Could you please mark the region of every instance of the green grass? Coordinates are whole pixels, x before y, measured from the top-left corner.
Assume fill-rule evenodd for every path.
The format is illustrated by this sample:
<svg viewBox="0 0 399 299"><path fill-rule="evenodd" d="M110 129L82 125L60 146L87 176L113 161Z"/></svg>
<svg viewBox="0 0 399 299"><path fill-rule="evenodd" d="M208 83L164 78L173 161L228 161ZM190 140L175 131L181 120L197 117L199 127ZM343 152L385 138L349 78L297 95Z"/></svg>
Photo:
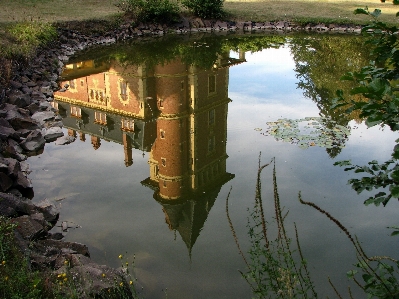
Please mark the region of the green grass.
<svg viewBox="0 0 399 299"><path fill-rule="evenodd" d="M28 263L26 259L17 247L14 238L14 230L16 226L10 219L0 216L0 297L13 299L14 298L42 298L45 293L44 283L44 279L40 273L29 271Z"/></svg>
<svg viewBox="0 0 399 299"><path fill-rule="evenodd" d="M362 24L370 20L360 15L354 15L353 12L356 8L363 8L367 6L371 10L377 8L381 9L383 13L379 20L393 24L397 22L395 15L399 10L399 6L394 5L390 2L382 3L377 0L353 0L351 1L341 0L258 0L226 0L224 7L227 12L231 14L232 17L243 20L262 21L285 20L290 21L313 22L343 23Z"/></svg>

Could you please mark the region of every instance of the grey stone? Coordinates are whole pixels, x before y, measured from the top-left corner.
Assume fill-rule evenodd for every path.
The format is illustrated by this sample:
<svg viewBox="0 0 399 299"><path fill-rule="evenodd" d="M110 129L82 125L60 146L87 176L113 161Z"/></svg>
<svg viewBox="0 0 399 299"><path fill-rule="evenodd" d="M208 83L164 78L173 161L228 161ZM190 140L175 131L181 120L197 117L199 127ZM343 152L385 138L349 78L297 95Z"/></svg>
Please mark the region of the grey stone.
<svg viewBox="0 0 399 299"><path fill-rule="evenodd" d="M55 223L58 220L59 216L59 211L56 206L51 203L46 199L45 199L36 204L36 206L37 210L41 212L44 216L45 220L51 223Z"/></svg>
<svg viewBox="0 0 399 299"><path fill-rule="evenodd" d="M22 129L35 130L40 128L38 124L35 122L31 120L19 117L13 117L7 119L14 129L18 131L20 129Z"/></svg>
<svg viewBox="0 0 399 299"><path fill-rule="evenodd" d="M56 145L66 145L71 143L75 141L76 138L72 136L67 136L69 135L58 138L55 142Z"/></svg>
<svg viewBox="0 0 399 299"><path fill-rule="evenodd" d="M51 127L47 129L43 129L44 132L43 135L47 143L48 142L53 141L60 137L64 136L64 134L61 128L59 127Z"/></svg>
<svg viewBox="0 0 399 299"><path fill-rule="evenodd" d="M6 174L2 172L0 172L0 190L1 192L5 192L12 187L13 183L13 180Z"/></svg>
<svg viewBox="0 0 399 299"><path fill-rule="evenodd" d="M46 101L42 101L41 103L40 101L39 107L42 111L51 110L52 107L50 103Z"/></svg>
<svg viewBox="0 0 399 299"><path fill-rule="evenodd" d="M45 140L40 130L34 130L36 131L32 131L25 140L20 143L21 146L24 150L34 152L38 150L43 148L45 144Z"/></svg>
<svg viewBox="0 0 399 299"><path fill-rule="evenodd" d="M19 94L13 94L9 96L9 103L15 105L19 107L24 107L28 106L31 102L30 98L29 91L28 92Z"/></svg>
<svg viewBox="0 0 399 299"><path fill-rule="evenodd" d="M0 139L5 140L9 138L12 138L16 140L19 140L19 136L15 130L10 126L9 128L7 125L7 127L0 125Z"/></svg>
<svg viewBox="0 0 399 299"><path fill-rule="evenodd" d="M32 115L32 119L41 124L44 124L46 121L53 120L55 116L55 113L51 111L39 111L41 112L37 112Z"/></svg>
<svg viewBox="0 0 399 299"><path fill-rule="evenodd" d="M13 220L17 225L16 230L22 237L24 239L29 241L38 239L44 235L45 234L45 230L43 226L36 221L32 219L29 215L25 215L18 217L13 219Z"/></svg>
<svg viewBox="0 0 399 299"><path fill-rule="evenodd" d="M20 188L25 189L29 189L33 188L31 181L23 174L25 173L19 172L16 180L14 186L16 186L19 190Z"/></svg>
<svg viewBox="0 0 399 299"><path fill-rule="evenodd" d="M67 249L70 251L89 257L90 257L90 254L87 246L83 244L74 242L69 242L57 240L49 239L45 239L43 240L39 240L37 243L44 246L48 247L52 247L58 249L58 250Z"/></svg>

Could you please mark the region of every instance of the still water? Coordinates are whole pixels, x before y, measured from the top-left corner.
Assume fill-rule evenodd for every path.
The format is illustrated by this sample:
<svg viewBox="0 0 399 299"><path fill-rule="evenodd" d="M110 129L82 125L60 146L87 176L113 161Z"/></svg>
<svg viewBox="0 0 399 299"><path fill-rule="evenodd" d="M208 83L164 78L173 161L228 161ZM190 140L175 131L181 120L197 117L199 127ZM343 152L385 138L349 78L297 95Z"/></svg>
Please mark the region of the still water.
<svg viewBox="0 0 399 299"><path fill-rule="evenodd" d="M358 236L368 255L393 255L397 254L398 238L389 237L387 226L397 225L398 203L394 199L385 207L365 206L362 202L372 194L357 194L346 182L355 175L332 164L337 161L349 159L361 166L374 159L382 162L389 159L397 134L378 127L367 129L359 117L330 109L335 90L340 88L347 92L351 86L338 80L342 74L368 62L367 52L360 37L322 35L302 36L226 36L197 35L138 41L128 44L95 49L73 58L65 67L61 85L69 84L67 90L56 93L54 105L63 119L65 134L76 138L70 145L47 144L43 154L29 159L36 202L46 198L59 206L61 214L58 225L68 225L64 240L87 243L94 261L116 267L120 266L119 254L124 256L123 262L135 260L134 273L144 298L183 298L252 298L251 289L237 270L247 271L238 251L226 216L226 199L230 190L229 211L241 248L246 251L249 245L247 218L254 203L255 187L259 155L263 164L275 156L278 187L282 206L289 211L285 227L293 237L294 221L298 228L302 250L320 297L335 296L328 282L328 276L343 294L347 294L347 286L352 285L354 295L357 289L346 279L346 272L352 269L356 259L352 245L335 224L316 211L297 202L299 190L304 200L313 202L336 217L353 234ZM268 220L273 223L272 168L263 170L262 191ZM298 124L298 130L292 130L295 139L272 130L276 123L285 128ZM324 140L322 131L330 132Z"/></svg>

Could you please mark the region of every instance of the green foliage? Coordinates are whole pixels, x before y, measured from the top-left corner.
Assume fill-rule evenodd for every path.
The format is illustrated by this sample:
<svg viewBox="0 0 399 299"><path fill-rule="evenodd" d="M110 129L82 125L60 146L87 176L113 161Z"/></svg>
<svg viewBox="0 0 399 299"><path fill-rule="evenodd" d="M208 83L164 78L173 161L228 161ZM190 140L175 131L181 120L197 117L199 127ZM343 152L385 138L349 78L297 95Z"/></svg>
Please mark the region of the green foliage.
<svg viewBox="0 0 399 299"><path fill-rule="evenodd" d="M347 272L347 277L352 280L364 291L368 298L393 299L399 299L399 282L398 277L399 271L399 262L393 258L382 256L377 256L371 257L367 256L365 252L357 238L353 238L349 231L335 218L329 213L313 203L302 200L301 196L299 196L299 201L303 204L311 207L323 214L330 220L337 225L340 230L345 234L353 245L357 258L357 262L355 266L358 270L352 270ZM347 160L340 162L341 166L350 165ZM335 288L334 288L339 298L344 298L337 292ZM360 274L363 281L363 284L358 277ZM351 295L350 298L354 298Z"/></svg>
<svg viewBox="0 0 399 299"><path fill-rule="evenodd" d="M254 295L258 298L317 298L313 283L310 278L306 261L303 256L301 250L296 228L295 226L297 248L293 249L292 240L288 236L285 226L285 220L288 213L284 212L281 207L277 184L275 163L274 159L269 163L261 166L259 157L259 165L256 186L254 207L250 212L247 225L250 242L250 248L248 252L249 258L248 260L241 250L232 224L228 212L228 196L226 200L226 209L227 215L231 229L240 253L244 260L248 268L245 273L241 273L251 287ZM269 221L265 218L261 190L261 172L272 163L274 163L273 172L274 202L273 201L275 214L274 219L277 230L277 237L270 240L269 229L273 221Z"/></svg>
<svg viewBox="0 0 399 299"><path fill-rule="evenodd" d="M365 47L363 47L364 37L358 36L319 35L310 34L305 36L299 35L293 36L289 41L289 46L295 62L295 68L296 76L299 81L297 85L303 92L304 96L315 102L320 112L320 116L326 120L331 121L323 121L323 126L329 129L334 129L335 124L344 127L348 126L349 121L359 118L356 113L344 113L345 106L335 109L331 109L338 84L343 91L348 93L356 84L350 81L343 82L340 79L343 73L355 70L366 64L369 60L369 50ZM333 158L341 152L341 147L325 148L328 155Z"/></svg>
<svg viewBox="0 0 399 299"><path fill-rule="evenodd" d="M220 18L224 16L223 6L224 0L182 0L182 4L189 9L197 16L208 19L216 19Z"/></svg>
<svg viewBox="0 0 399 299"><path fill-rule="evenodd" d="M16 226L10 219L0 216L0 297L3 298L17 299L22 298L43 298L44 291L43 278L37 273L30 271L26 260L19 251L16 246L14 238L14 230Z"/></svg>
<svg viewBox="0 0 399 299"><path fill-rule="evenodd" d="M128 44L117 44L106 47L90 50L76 59L82 60L92 59L98 64L114 59L124 66L141 64L145 64L149 67L165 64L176 59L177 57L190 66L191 64L204 69L210 69L215 63L219 56L231 50L236 51L248 51L255 52L266 48L277 47L285 42L285 37L281 36L265 36L261 35L247 36L240 36L233 34L226 36L221 36L209 34L199 40L196 36L189 37L186 35L172 35L163 37L140 40L133 40ZM162 51L158 50L162 47Z"/></svg>
<svg viewBox="0 0 399 299"><path fill-rule="evenodd" d="M373 60L358 72L348 72L340 79L353 82L357 85L349 91L350 95L362 99L357 101L352 100L348 101L344 98L344 93L341 89L336 92L337 96L334 100L333 108L338 109L345 107L344 111L348 114L359 110L361 118L365 119L365 124L369 127L378 125L383 126L389 126L392 131L399 131L399 98L397 84L399 77L399 63L398 38L397 34L399 30L396 26L390 26L378 21L381 11L377 9L370 13L367 7L363 9L357 8L354 14L364 14L373 18L373 22L361 30L368 38L365 44L371 48ZM347 182L359 193L365 190L369 191L375 189L384 188L384 190L366 200L364 204L386 205L391 198L399 198L399 145L395 144L391 159L381 164L376 161L371 161L365 166L353 165L349 162L348 166L345 170L353 170L357 173L365 173L369 175L358 179L352 179ZM341 165L339 161L336 165Z"/></svg>
<svg viewBox="0 0 399 299"><path fill-rule="evenodd" d="M357 193L359 194L365 190L370 191L382 188L386 191L381 191L365 200L364 204L366 205L373 204L377 206L382 203L385 206L391 198L399 198L399 165L392 159L380 164L374 160L370 162L365 166L353 165L349 160L336 162L333 165L346 166L345 171L354 170L355 173L366 173L370 175L363 177L360 179L354 178L349 180L348 182ZM387 186L389 190L386 190Z"/></svg>
<svg viewBox="0 0 399 299"><path fill-rule="evenodd" d="M177 20L177 18L180 12L180 9L177 3L170 0L120 0L115 4L119 8L125 13L137 21L146 22L165 23L169 23Z"/></svg>
<svg viewBox="0 0 399 299"><path fill-rule="evenodd" d="M48 23L34 22L22 22L11 25L7 30L11 40L14 39L16 44L11 43L6 45L5 46L4 50L8 56L16 56L20 55L27 56L33 54L37 47L44 45L49 42L53 40L57 35L56 29L53 25Z"/></svg>

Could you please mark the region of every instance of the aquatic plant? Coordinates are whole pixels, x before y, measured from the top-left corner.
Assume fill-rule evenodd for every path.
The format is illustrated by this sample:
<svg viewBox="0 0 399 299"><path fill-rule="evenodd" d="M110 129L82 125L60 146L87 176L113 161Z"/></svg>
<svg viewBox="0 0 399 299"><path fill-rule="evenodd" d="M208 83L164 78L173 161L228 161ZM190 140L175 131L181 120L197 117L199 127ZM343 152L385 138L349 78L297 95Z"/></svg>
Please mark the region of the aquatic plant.
<svg viewBox="0 0 399 299"><path fill-rule="evenodd" d="M282 119L272 122L267 122L267 126L265 135L269 135L274 137L278 141L289 142L293 144L297 144L300 148L305 149L314 146L329 148L343 148L350 133L350 131L347 127L339 125L334 121L330 119L321 117L308 117L294 120L290 119ZM327 124L331 127L329 128L326 124Z"/></svg>
<svg viewBox="0 0 399 299"><path fill-rule="evenodd" d="M303 257L298 236L298 232L295 225L296 249L293 248L292 240L288 235L285 225L285 220L288 212L284 212L281 206L277 185L275 159L264 165L260 165L260 155L257 176L255 194L255 200L253 208L250 212L247 225L250 242L250 248L248 252L248 259L241 249L231 220L229 215L228 204L229 194L226 199L226 212L231 229L239 251L247 267L247 271L240 272L243 277L250 285L254 295L258 298L268 298L272 297L283 298L317 298L317 294L309 273L306 261ZM261 191L261 174L263 170L273 164L274 219L277 230L277 237L271 240L269 230L272 221L267 221L264 213L262 196Z"/></svg>
<svg viewBox="0 0 399 299"><path fill-rule="evenodd" d="M239 252L247 267L247 272L239 272L246 280L257 298L317 298L318 296L308 270L306 261L302 253L298 236L298 231L295 224L296 249L293 249L292 240L288 236L285 221L288 212L284 213L282 209L277 186L275 159L272 159L269 163L261 166L259 161L254 206L250 213L247 224L250 241L249 257L242 251L229 214L228 201L231 189L226 199L226 212L229 224ZM385 256L368 256L356 236L352 236L348 229L338 220L328 212L311 202L304 201L300 192L298 198L300 203L311 207L324 215L337 226L348 238L352 244L358 261L353 265L357 268L347 272L347 277L355 282L357 286L361 288L368 298L392 299L399 298L399 261L393 258ZM274 221L277 227L277 235L276 239L271 239L269 231L272 221L268 221L265 217L261 193L261 172L273 163L273 167ZM329 278L328 280L338 298L343 298ZM353 298L351 289L348 288L349 297ZM395 230L392 234L396 236L399 232Z"/></svg>
<svg viewBox="0 0 399 299"><path fill-rule="evenodd" d="M376 256L370 257L366 254L357 237L353 237L345 226L343 225L329 213L312 202L303 201L300 192L298 196L300 202L315 209L326 216L330 220L346 235L352 244L355 250L357 258L357 262L355 266L358 270L351 270L347 272L347 277L355 282L357 286L361 288L367 296L367 298L395 299L399 298L399 261L390 257L384 256ZM343 298L342 297L329 279L331 285L339 298ZM363 283L359 280L358 276L361 276ZM349 287L349 294L352 299L351 291Z"/></svg>

